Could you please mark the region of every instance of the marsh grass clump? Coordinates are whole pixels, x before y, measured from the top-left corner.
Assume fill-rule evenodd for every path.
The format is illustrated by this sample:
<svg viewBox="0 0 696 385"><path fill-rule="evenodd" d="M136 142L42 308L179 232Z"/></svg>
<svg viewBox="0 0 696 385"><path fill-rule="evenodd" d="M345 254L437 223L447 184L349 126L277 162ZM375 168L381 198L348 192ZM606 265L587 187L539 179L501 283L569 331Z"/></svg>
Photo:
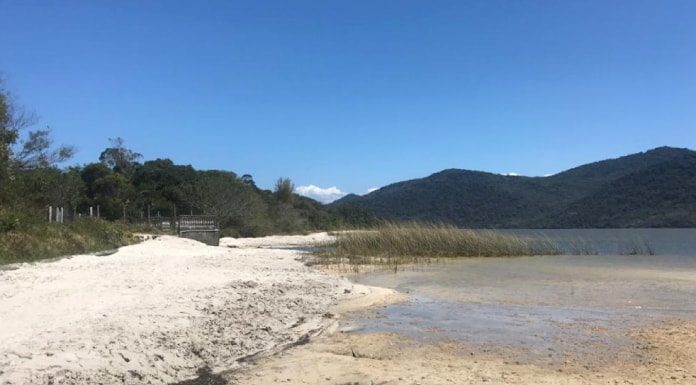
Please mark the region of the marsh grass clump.
<svg viewBox="0 0 696 385"><path fill-rule="evenodd" d="M449 225L413 223L385 223L373 229L336 233L336 242L325 246L319 256L321 261L331 263L339 261L362 264L394 263L395 261L414 262L435 258L468 257L491 257L514 256L549 255L561 254L559 248L546 238L523 237L485 230L462 229Z"/></svg>
<svg viewBox="0 0 696 385"><path fill-rule="evenodd" d="M622 250L620 250L620 254L625 255L647 255L654 256L656 252L652 244L646 239L636 239L624 242L622 246Z"/></svg>
<svg viewBox="0 0 696 385"><path fill-rule="evenodd" d="M563 247L562 247L564 254L575 255L599 255L599 251L597 249L590 241L581 238L577 238L564 243Z"/></svg>

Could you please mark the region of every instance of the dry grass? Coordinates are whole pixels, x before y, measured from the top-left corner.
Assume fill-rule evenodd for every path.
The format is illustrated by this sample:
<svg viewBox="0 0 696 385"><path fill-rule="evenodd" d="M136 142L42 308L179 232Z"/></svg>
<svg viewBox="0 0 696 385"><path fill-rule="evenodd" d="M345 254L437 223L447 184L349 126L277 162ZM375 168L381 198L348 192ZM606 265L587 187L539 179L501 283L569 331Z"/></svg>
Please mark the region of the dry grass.
<svg viewBox="0 0 696 385"><path fill-rule="evenodd" d="M461 257L485 257L551 255L560 254L559 248L547 239L514 236L491 231L462 229L446 225L411 223L400 224L386 223L374 229L336 233L336 242L325 246L319 256L319 261L324 263L347 262L353 264L363 264L402 263L417 262L423 259Z"/></svg>

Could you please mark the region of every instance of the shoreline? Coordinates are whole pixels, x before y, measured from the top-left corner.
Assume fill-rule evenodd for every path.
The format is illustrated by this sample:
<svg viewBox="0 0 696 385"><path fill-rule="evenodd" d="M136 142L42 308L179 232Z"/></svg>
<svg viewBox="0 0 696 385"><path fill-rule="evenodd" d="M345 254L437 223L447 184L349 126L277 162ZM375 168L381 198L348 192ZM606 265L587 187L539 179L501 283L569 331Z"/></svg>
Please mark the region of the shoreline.
<svg viewBox="0 0 696 385"><path fill-rule="evenodd" d="M687 319L647 325L626 332L635 343L609 360L586 361L577 355L555 363L534 360L526 349L504 345L478 344L442 337L441 330L427 329L427 339L390 332L370 332L355 329L356 321L380 315L373 310L410 299L410 295L387 288L354 283L339 271L305 266L301 247L331 240L327 233L311 235L246 239L222 239L222 247L209 247L194 241L163 235L122 249L108 256L79 255L44 263L21 265L17 269L0 271L0 319L7 320L0 331L0 383L4 385L30 383L90 384L94 383L200 385L247 384L439 384L564 384L649 383L689 384L696 380L696 363L689 359L696 355L696 323ZM580 322L567 327L583 327Z"/></svg>
<svg viewBox="0 0 696 385"><path fill-rule="evenodd" d="M390 290L355 285L345 278L305 266L301 261L301 251L275 247L300 245L305 237L310 243L327 240L327 233L308 236L271 237L265 245L261 238L254 241L223 239L223 247L210 247L194 241L168 236L160 236L135 245L127 246L108 256L78 255L38 264L22 264L15 269L0 271L0 319L4 320L0 334L0 380L1 384L48 383L90 384L95 383L158 384L195 383L196 378L233 372L259 359L300 344L337 327L338 308L342 311L376 303L394 293Z"/></svg>
<svg viewBox="0 0 696 385"><path fill-rule="evenodd" d="M592 366L571 362L557 366L547 366L525 361L519 351L512 350L505 354L494 353L455 341L447 340L425 342L395 334L336 334L307 345L301 346L261 362L255 367L225 378L229 383L251 385L278 383L293 384L419 384L424 385L451 384L519 384L530 385L643 384L653 383L672 384L693 384L696 379L696 368L692 358L696 352L696 325L675 323L633 331L639 342L635 349L642 355L631 359L621 357Z"/></svg>
<svg viewBox="0 0 696 385"><path fill-rule="evenodd" d="M347 321L358 321L359 329L343 328L332 334L326 334L307 344L261 360L256 365L224 378L230 383L250 385L278 384L384 384L515 384L526 385L645 384L649 383L692 384L696 379L696 321L691 317L669 316L642 319L634 324L616 328L598 326L581 316L562 321L552 318L540 318L541 322L552 322L567 332L547 336L550 346L521 345L511 342L452 336L444 329L422 323L422 316L451 321L458 313L441 314L433 313L423 314L417 298L424 293L407 284L403 289L415 296L413 302L390 308L390 313L363 308ZM478 328L470 324L466 328L496 330L495 312L488 313L498 300L508 298L510 286L501 283L501 296L489 293L488 280L501 280L495 269L523 274L506 260L485 259L484 263L496 266L493 271L473 269L477 261L466 260L470 269L463 277L469 282L468 289L460 294L463 306L475 297L490 307L462 306L490 322ZM623 297L619 287L634 294L637 287L655 292L652 285L663 281L667 278L661 270L652 270L649 275L625 270L592 277L592 282L608 282L615 295L628 301L632 296ZM370 279L360 279L356 281L370 285L382 283L389 287L401 287L387 277L378 274ZM521 310L516 322L526 322L525 317L536 302L519 303ZM627 281L614 282L617 275L625 280L627 276L638 279L655 278L641 286ZM394 318L395 308L405 308L407 318ZM401 329L415 326L419 331L414 334ZM484 289L488 297L471 296ZM373 329L374 322L392 326ZM585 341L573 333L595 337ZM471 274L482 276L483 282L472 279ZM567 299L558 305L578 303ZM614 338L622 339L626 343L616 344ZM465 337L472 330L466 329L461 331ZM546 282L542 287L558 287ZM678 284L689 286L692 280ZM529 268L538 272L537 266ZM563 275L553 278L563 280ZM414 283L407 278L403 282Z"/></svg>

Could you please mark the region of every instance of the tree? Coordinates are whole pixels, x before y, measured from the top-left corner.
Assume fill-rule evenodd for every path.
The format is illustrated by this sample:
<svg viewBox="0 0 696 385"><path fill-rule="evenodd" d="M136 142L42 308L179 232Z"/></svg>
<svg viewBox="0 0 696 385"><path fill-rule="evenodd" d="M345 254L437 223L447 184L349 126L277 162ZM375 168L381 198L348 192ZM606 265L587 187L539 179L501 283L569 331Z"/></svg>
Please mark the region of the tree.
<svg viewBox="0 0 696 385"><path fill-rule="evenodd" d="M11 147L16 142L16 132L10 125L11 117L8 100L6 95L0 87L0 203L8 192L4 191L8 188L6 181L7 177L7 171Z"/></svg>
<svg viewBox="0 0 696 385"><path fill-rule="evenodd" d="M239 229L263 219L266 215L267 207L255 190L250 188L241 182L234 173L221 171L203 171L198 173L195 183L185 187L184 197L199 214L209 214L217 216L222 227L231 227Z"/></svg>
<svg viewBox="0 0 696 385"><path fill-rule="evenodd" d="M255 181L253 179L252 175L248 174L244 174L241 178L241 180L244 184L249 186L256 187Z"/></svg>
<svg viewBox="0 0 696 385"><path fill-rule="evenodd" d="M110 167L113 171L127 176L131 176L135 169L138 160L142 158L142 154L133 151L124 147L124 140L119 137L115 138L109 138L111 145L111 147L105 149L100 155L99 160L103 163Z"/></svg>
<svg viewBox="0 0 696 385"><path fill-rule="evenodd" d="M16 142L18 131L11 126L12 119L11 114L10 105L7 94L0 87L0 166L2 169L0 172L5 171L11 154L11 146Z"/></svg>
<svg viewBox="0 0 696 385"><path fill-rule="evenodd" d="M20 152L16 154L14 161L20 169L31 169L52 167L69 159L74 155L74 148L67 146L61 146L56 149L51 149L52 145L52 141L50 137L50 129L48 129L29 132L29 138L22 144L22 148Z"/></svg>
<svg viewBox="0 0 696 385"><path fill-rule="evenodd" d="M151 161L147 161L141 166L137 167L131 179L138 193L138 205L144 213L149 206L154 210L160 211L165 215L170 215L174 214L174 209L180 213L184 213L189 212L192 208L184 198L184 189L194 183L197 174L191 166L175 165L170 159L158 159Z"/></svg>
<svg viewBox="0 0 696 385"><path fill-rule="evenodd" d="M17 183L18 174L23 171L44 168L49 168L72 157L74 151L70 147L62 146L54 150L52 148L52 142L49 129L29 132L28 137L23 143L19 143L21 131L29 127L36 121L35 116L14 103L9 93L2 87L2 83L0 78L0 201L7 200L13 185ZM18 199L22 196L15 193L13 199ZM19 147L19 151L15 151L15 146Z"/></svg>
<svg viewBox="0 0 696 385"><path fill-rule="evenodd" d="M55 206L66 206L69 208L77 208L84 200L84 196L85 185L80 177L78 171L74 168L67 171L62 171L56 168L48 167L18 173L14 178L12 185L12 193L14 196L14 205L17 207L22 207L26 209L32 209L43 208L48 205Z"/></svg>
<svg viewBox="0 0 696 385"><path fill-rule="evenodd" d="M95 181L93 186L94 192L94 203L100 205L102 216L108 219L115 220L123 217L123 208L134 200L135 194L133 186L125 176L117 173L113 173L106 176Z"/></svg>
<svg viewBox="0 0 696 385"><path fill-rule="evenodd" d="M87 195L90 199L94 199L95 195L95 182L100 179L105 177L113 172L103 163L92 163L87 165L81 170L80 175L81 178L84 182L87 188Z"/></svg>
<svg viewBox="0 0 696 385"><path fill-rule="evenodd" d="M8 91L3 88L1 78L0 81L0 186L6 177L7 178L13 154L12 147L18 142L20 131L32 125L35 120L34 116L18 106L13 101Z"/></svg>
<svg viewBox="0 0 696 385"><path fill-rule="evenodd" d="M81 177L79 167L71 167L70 169L63 173L63 182L60 187L60 193L64 202L68 204L71 208L76 209L86 202L85 192L87 187Z"/></svg>
<svg viewBox="0 0 696 385"><path fill-rule="evenodd" d="M293 198L294 186L290 178L284 178L280 177L277 181L275 185L275 193L279 201L286 203L291 203Z"/></svg>

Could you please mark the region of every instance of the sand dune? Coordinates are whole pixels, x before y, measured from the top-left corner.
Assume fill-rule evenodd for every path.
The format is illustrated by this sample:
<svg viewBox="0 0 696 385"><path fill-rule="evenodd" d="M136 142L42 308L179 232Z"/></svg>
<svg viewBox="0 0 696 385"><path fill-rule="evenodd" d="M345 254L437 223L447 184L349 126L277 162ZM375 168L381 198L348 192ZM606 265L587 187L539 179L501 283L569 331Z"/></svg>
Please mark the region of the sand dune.
<svg viewBox="0 0 696 385"><path fill-rule="evenodd" d="M300 245L326 240L326 233L304 237L275 237L258 240L223 240L221 244L237 248L209 247L194 241L166 236L123 248L111 256L80 255L51 262L18 265L0 272L0 384L97 383L143 383L164 384L192 378L204 367L214 371L233 369L243 365L244 358L265 351L270 351L318 333L334 321L323 315L341 298L356 297L366 292L342 278L308 268L298 261L299 251L277 249L258 249L265 246Z"/></svg>

